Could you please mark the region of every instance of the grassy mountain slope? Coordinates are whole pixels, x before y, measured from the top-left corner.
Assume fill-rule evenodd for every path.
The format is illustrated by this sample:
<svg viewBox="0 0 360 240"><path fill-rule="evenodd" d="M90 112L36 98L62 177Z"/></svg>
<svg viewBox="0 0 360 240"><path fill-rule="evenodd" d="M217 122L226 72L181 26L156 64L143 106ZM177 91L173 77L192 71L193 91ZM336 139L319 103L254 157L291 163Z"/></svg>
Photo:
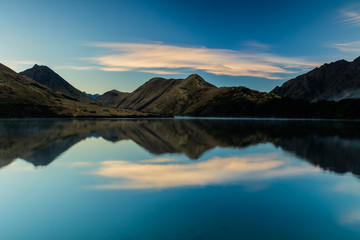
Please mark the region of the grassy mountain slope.
<svg viewBox="0 0 360 240"><path fill-rule="evenodd" d="M141 86L131 93L118 98L112 105L122 108L131 109L147 112L166 115L218 115L219 110L226 115L230 115L234 113L233 108L241 108L242 104L250 102L256 104L262 103L279 97L274 94L263 93L243 87L223 87L219 88L207 82L198 75L193 74L184 79L175 79L153 78ZM226 105L227 112L222 111Z"/></svg>
<svg viewBox="0 0 360 240"><path fill-rule="evenodd" d="M353 62L348 62L344 60L337 61L329 64L325 64L318 68L316 68L309 72L286 82L280 87L274 88L271 92L283 97L295 99L299 99L313 102L321 100L337 101L349 98L360 98L360 58L356 58Z"/></svg>
<svg viewBox="0 0 360 240"><path fill-rule="evenodd" d="M70 84L60 76L48 67L46 66L40 66L36 64L33 67L24 71L18 74L24 75L38 82L39 83L66 95L70 97L74 98L82 102L89 103L95 103L95 100L86 94L77 89Z"/></svg>
<svg viewBox="0 0 360 240"><path fill-rule="evenodd" d="M132 110L116 109L112 107L107 107L81 102L66 95L58 92L25 76L18 74L9 68L1 64L0 65L0 117L116 117L139 116L147 116L147 114Z"/></svg>

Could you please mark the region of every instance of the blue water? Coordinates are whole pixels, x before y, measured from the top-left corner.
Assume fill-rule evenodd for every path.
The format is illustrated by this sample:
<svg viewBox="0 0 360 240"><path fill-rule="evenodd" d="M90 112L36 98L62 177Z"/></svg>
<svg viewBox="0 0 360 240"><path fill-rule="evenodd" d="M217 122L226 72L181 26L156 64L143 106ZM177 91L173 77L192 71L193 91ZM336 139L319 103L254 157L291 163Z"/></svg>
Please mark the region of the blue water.
<svg viewBox="0 0 360 240"><path fill-rule="evenodd" d="M287 122L230 120L226 121L181 119L155 120L52 120L27 119L23 120L0 120L0 239L360 239L360 181L358 176L360 164L360 124L355 122Z"/></svg>

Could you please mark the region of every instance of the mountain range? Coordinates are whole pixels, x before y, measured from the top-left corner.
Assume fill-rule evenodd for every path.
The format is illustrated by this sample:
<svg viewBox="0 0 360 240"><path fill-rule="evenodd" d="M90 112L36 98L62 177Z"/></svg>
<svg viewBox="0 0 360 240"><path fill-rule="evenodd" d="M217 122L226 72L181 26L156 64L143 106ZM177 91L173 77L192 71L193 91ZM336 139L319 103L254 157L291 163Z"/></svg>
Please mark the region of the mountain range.
<svg viewBox="0 0 360 240"><path fill-rule="evenodd" d="M264 103L272 99L280 98L276 95L271 93L260 92L243 87L223 87L219 88L207 82L197 74L193 74L184 79L175 79L153 78L141 86L131 93L124 93L113 90L104 94L97 99L99 103L106 105L108 104L115 107L135 110L163 115L206 115L208 112L212 114L216 108L225 107L222 105L231 105L234 110L236 105L240 106L250 103L259 104Z"/></svg>
<svg viewBox="0 0 360 240"><path fill-rule="evenodd" d="M131 116L144 117L149 116L149 114L140 112L133 110L129 110L121 109L100 105L96 103L89 103L86 98L78 95L76 90L74 94L65 93L56 90L38 82L35 80L25 75L19 74L4 65L0 64L0 117L133 117ZM58 82L52 78L50 82ZM36 79L42 79L42 77L37 76ZM51 75L56 73L50 71ZM60 83L63 80L58 79ZM37 65L34 69L38 69ZM42 71L44 72L49 73L48 71Z"/></svg>
<svg viewBox="0 0 360 240"><path fill-rule="evenodd" d="M167 79L158 77L151 79L132 92L122 92L114 89L99 96L91 96L77 89L47 66L36 65L18 74L9 68L0 64L0 117L114 117L181 116L261 117L320 118L360 118L360 57L351 62L342 60L316 68L307 73L290 80L268 93L249 89L245 87L217 87L207 82L199 75L193 74L184 79Z"/></svg>
<svg viewBox="0 0 360 240"><path fill-rule="evenodd" d="M329 64L325 64L318 68L316 68L305 74L299 76L286 82L282 86L274 88L271 92L280 96L295 99L299 99L314 102L321 100L336 101L353 98L358 99L360 98L360 57L351 62L340 60Z"/></svg>

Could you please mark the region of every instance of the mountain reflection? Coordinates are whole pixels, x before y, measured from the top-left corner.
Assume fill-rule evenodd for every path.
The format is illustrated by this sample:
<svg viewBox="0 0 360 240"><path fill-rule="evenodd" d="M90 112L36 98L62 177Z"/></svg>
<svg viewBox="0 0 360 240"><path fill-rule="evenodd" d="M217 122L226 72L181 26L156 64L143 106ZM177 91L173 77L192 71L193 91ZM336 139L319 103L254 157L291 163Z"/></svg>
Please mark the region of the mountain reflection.
<svg viewBox="0 0 360 240"><path fill-rule="evenodd" d="M270 143L307 161L322 168L339 173L351 172L360 176L360 123L354 122L299 121L243 120L191 120L169 119L157 120L153 119L125 120L72 120L30 119L26 120L0 120L0 167L5 166L20 157L36 166L46 166L76 143L91 136L98 136L112 142L124 140L132 140L140 146L155 155L167 153L184 153L191 159L196 160L206 151L215 147L233 147L240 148L261 143ZM98 174L110 174L109 167L116 168L130 167L122 162L113 163L107 162ZM153 166L148 166L154 171Z"/></svg>

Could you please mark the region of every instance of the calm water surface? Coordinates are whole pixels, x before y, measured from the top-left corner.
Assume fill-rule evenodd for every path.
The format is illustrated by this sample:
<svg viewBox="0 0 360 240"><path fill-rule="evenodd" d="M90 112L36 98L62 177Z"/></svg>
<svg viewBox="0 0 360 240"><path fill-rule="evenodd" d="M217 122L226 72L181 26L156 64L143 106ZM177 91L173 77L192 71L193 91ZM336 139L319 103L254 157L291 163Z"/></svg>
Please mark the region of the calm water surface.
<svg viewBox="0 0 360 240"><path fill-rule="evenodd" d="M165 120L53 120L26 119L22 120L0 120L0 239L206 239L360 239L360 122L318 121L190 120L173 119Z"/></svg>

